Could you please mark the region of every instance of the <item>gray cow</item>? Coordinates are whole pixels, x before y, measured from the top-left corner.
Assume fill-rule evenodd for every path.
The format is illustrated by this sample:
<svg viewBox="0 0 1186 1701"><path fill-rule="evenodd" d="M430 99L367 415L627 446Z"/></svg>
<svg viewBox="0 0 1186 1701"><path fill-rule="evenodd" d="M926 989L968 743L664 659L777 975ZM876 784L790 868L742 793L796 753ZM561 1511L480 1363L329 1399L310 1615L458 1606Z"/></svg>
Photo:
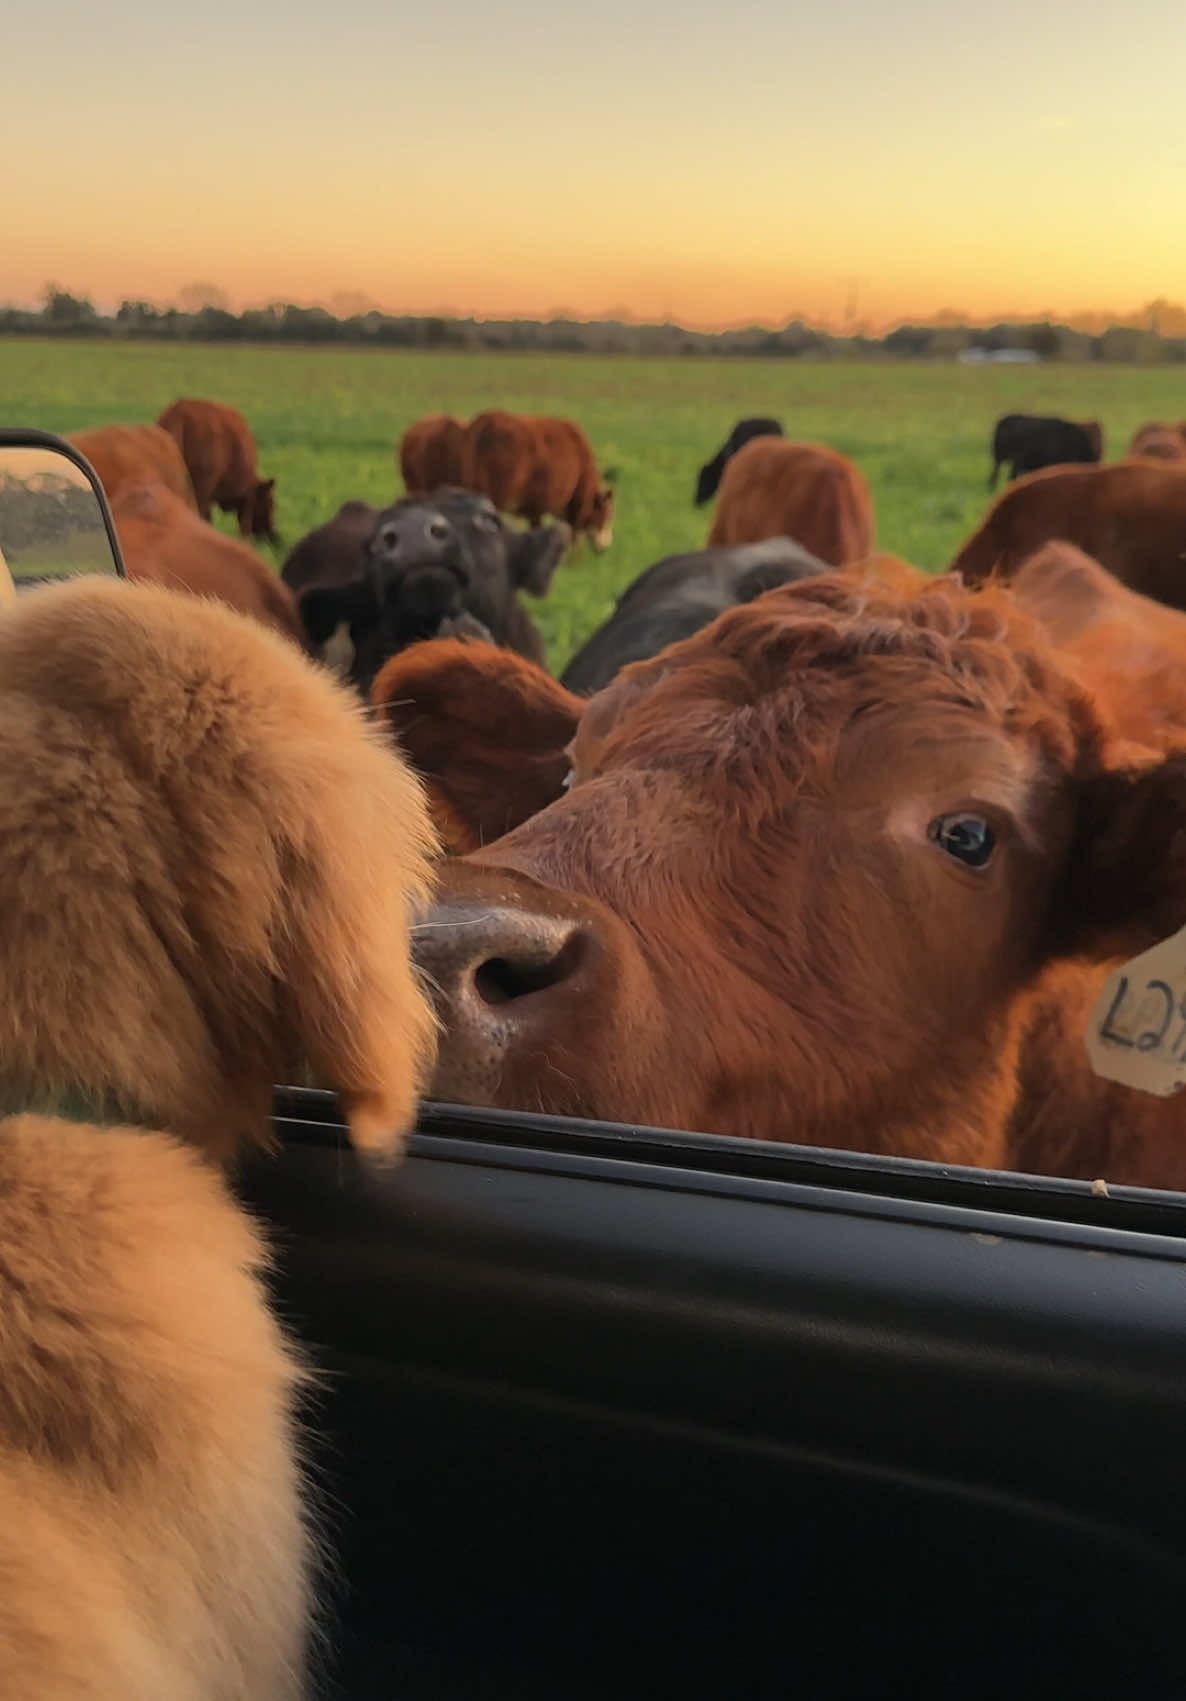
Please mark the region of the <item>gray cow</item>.
<svg viewBox="0 0 1186 1701"><path fill-rule="evenodd" d="M725 611L779 585L834 570L791 539L780 537L749 544L713 548L664 558L644 571L623 593L611 615L569 662L561 682L576 695L592 695L606 685L624 665L653 656L670 644L692 635Z"/></svg>

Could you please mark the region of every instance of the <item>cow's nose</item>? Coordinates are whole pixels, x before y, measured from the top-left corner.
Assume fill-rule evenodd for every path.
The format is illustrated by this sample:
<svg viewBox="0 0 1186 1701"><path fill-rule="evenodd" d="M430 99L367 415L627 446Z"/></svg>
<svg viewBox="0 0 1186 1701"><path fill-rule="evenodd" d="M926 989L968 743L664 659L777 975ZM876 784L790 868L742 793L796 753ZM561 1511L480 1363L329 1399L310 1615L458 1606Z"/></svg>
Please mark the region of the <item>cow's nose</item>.
<svg viewBox="0 0 1186 1701"><path fill-rule="evenodd" d="M444 1027L436 1076L431 1089L433 1097L477 1104L494 1104L509 1061L523 1064L526 1052L546 1057L552 1042L569 1028L563 1012L578 1005L589 974L593 943L590 930L578 921L494 904L444 899L416 930L414 954Z"/></svg>
<svg viewBox="0 0 1186 1701"><path fill-rule="evenodd" d="M447 520L440 516L435 516L429 521L426 529L429 537L435 541L444 541L450 537L452 529Z"/></svg>

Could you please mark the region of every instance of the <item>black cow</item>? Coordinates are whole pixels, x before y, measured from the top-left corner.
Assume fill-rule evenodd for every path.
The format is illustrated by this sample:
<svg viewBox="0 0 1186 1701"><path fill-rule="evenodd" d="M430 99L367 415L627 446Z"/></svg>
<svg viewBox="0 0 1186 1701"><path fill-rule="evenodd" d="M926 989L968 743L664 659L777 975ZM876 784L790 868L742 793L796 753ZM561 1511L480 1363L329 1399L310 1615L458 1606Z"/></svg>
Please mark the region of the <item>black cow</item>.
<svg viewBox="0 0 1186 1701"><path fill-rule="evenodd" d="M518 600L518 590L544 597L556 567L571 545L572 533L564 523L525 532L512 529L485 496L446 486L427 497L405 498L377 514L356 557L353 553L354 528L362 529L361 504L350 504L320 533L321 576L311 574L316 532L296 547L284 575L305 579L298 592L298 610L311 646L324 655L335 637L348 632L348 656L341 656L342 669L364 694L387 657L421 639L450 635L479 636L542 663L543 649L538 632Z"/></svg>
<svg viewBox="0 0 1186 1701"><path fill-rule="evenodd" d="M735 453L753 438L766 435L784 436L783 428L778 420L767 417L753 417L738 421L717 454L699 470L694 506L701 507L717 492L726 463Z"/></svg>
<svg viewBox="0 0 1186 1701"><path fill-rule="evenodd" d="M992 445L993 467L987 484L990 491L995 487L1001 466L1010 463L1010 480L1055 465L1079 463L1097 463L1102 459L1103 441L1101 427L1094 421L1075 423L1058 418L1011 414L1000 418L994 430Z"/></svg>
<svg viewBox="0 0 1186 1701"><path fill-rule="evenodd" d="M612 614L570 661L561 679L564 686L577 695L591 695L600 690L628 663L648 658L706 626L722 612L781 584L835 570L789 538L780 537L749 544L714 548L664 558L644 571L622 594Z"/></svg>

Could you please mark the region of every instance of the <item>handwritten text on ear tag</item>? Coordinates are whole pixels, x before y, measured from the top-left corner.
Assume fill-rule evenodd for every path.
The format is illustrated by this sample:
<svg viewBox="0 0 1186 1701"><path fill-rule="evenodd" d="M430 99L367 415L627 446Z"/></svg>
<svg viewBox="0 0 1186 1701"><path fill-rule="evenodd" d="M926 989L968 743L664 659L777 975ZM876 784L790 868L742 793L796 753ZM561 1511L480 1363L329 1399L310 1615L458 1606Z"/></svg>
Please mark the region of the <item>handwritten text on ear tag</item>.
<svg viewBox="0 0 1186 1701"><path fill-rule="evenodd" d="M1086 1041L1090 1062L1097 1075L1157 1096L1168 1097L1186 1085L1186 928L1130 960L1111 975L1090 1017Z"/></svg>

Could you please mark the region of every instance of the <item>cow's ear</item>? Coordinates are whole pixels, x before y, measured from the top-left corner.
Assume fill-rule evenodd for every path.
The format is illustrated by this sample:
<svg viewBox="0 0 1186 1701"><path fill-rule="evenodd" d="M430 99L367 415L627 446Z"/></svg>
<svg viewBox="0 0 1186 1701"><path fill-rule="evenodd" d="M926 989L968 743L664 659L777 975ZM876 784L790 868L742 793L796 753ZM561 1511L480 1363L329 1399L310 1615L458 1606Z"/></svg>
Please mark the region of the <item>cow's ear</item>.
<svg viewBox="0 0 1186 1701"><path fill-rule="evenodd" d="M388 660L374 680L371 693L377 721L387 729L424 782L435 824L449 851L458 854L492 842L562 795L569 765L567 751L584 705L534 662L491 644L448 638L417 643Z"/></svg>
<svg viewBox="0 0 1186 1701"><path fill-rule="evenodd" d="M554 572L572 545L572 530L566 523L559 523L546 528L538 528L514 534L510 544L509 560L512 582L517 587L540 599L548 593Z"/></svg>
<svg viewBox="0 0 1186 1701"><path fill-rule="evenodd" d="M298 612L307 637L312 645L319 646L328 640L341 623L355 621L378 612L372 588L366 580L358 579L341 586L315 586L305 591L298 600Z"/></svg>
<svg viewBox="0 0 1186 1701"><path fill-rule="evenodd" d="M1053 914L1053 955L1085 955L1100 960L1137 953L1186 926L1186 751L1158 759L1129 746L1129 762L1086 781L1081 790L1077 824L1062 889L1057 896Z"/></svg>

